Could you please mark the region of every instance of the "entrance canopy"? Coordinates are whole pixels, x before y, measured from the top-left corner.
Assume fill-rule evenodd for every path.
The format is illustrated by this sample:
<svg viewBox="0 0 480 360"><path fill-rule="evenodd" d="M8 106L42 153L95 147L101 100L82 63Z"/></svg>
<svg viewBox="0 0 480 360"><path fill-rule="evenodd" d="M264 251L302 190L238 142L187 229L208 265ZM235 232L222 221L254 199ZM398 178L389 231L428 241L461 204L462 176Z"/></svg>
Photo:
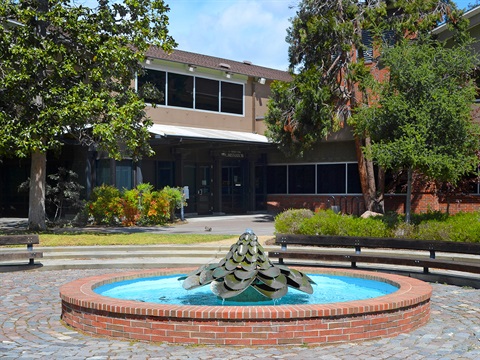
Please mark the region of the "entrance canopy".
<svg viewBox="0 0 480 360"><path fill-rule="evenodd" d="M168 138L170 137L192 139L227 142L246 143L267 144L269 143L268 138L262 135L252 133L235 131L211 129L191 127L156 124L153 124L149 129L150 133L154 134L156 138Z"/></svg>

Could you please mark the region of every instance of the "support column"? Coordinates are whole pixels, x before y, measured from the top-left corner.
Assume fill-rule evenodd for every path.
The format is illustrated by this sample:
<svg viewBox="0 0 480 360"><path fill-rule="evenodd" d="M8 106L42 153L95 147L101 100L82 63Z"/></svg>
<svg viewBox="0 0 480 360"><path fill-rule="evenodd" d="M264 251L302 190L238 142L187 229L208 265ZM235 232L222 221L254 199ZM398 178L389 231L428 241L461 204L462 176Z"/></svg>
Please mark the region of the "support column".
<svg viewBox="0 0 480 360"><path fill-rule="evenodd" d="M249 180L247 198L247 212L252 212L256 210L256 191L255 187L256 173L255 175L256 161L257 157L256 154L249 154L248 159L248 164Z"/></svg>
<svg viewBox="0 0 480 360"><path fill-rule="evenodd" d="M213 214L223 214L222 207L222 160L220 156L214 157L213 178L213 182L212 186L213 192Z"/></svg>

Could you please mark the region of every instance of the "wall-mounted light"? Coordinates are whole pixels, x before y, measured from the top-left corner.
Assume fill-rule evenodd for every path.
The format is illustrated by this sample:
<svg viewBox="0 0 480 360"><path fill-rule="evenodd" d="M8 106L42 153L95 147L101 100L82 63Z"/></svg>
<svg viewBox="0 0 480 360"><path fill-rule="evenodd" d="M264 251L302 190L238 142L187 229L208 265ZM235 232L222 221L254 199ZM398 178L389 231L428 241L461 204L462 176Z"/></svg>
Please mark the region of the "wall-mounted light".
<svg viewBox="0 0 480 360"><path fill-rule="evenodd" d="M146 62L147 65L150 65L152 61L150 58L146 58L145 62Z"/></svg>
<svg viewBox="0 0 480 360"><path fill-rule="evenodd" d="M229 79L232 77L232 73L228 72L225 72L225 76L228 80Z"/></svg>
<svg viewBox="0 0 480 360"><path fill-rule="evenodd" d="M196 66L192 65L188 65L188 71L193 72L196 70Z"/></svg>
<svg viewBox="0 0 480 360"><path fill-rule="evenodd" d="M266 79L263 77L261 77L257 79L257 82L262 85L264 85L266 83Z"/></svg>

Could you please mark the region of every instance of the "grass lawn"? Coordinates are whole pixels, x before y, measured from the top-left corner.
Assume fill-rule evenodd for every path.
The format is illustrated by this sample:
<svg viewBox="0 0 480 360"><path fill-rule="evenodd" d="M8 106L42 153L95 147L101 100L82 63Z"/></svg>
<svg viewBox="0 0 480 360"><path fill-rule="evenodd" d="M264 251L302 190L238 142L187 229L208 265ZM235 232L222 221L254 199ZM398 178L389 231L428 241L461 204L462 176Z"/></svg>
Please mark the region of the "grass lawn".
<svg viewBox="0 0 480 360"><path fill-rule="evenodd" d="M40 242L39 246L53 247L54 246L90 246L113 245L145 245L168 244L194 244L218 241L228 239L235 238L235 235L212 235L190 234L162 234L142 233L120 234L90 233L63 233L61 234L39 234Z"/></svg>

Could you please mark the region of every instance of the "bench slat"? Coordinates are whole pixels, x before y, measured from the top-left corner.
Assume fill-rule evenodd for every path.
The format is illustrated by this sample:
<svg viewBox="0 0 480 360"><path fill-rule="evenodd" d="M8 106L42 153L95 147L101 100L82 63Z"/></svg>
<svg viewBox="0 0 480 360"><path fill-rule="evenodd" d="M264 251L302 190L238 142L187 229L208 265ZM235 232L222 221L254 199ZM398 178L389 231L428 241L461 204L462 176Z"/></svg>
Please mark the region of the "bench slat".
<svg viewBox="0 0 480 360"><path fill-rule="evenodd" d="M27 251L17 251L13 252L0 252L0 260L6 261L15 260L32 259L36 259L43 258L43 252Z"/></svg>
<svg viewBox="0 0 480 360"><path fill-rule="evenodd" d="M1 235L0 238L0 245L22 245L39 244L39 236L35 234L36 235Z"/></svg>
<svg viewBox="0 0 480 360"><path fill-rule="evenodd" d="M475 273L480 273L480 263L439 259L434 259L418 257L409 257L411 258L397 256L379 255L354 254L336 253L331 252L327 253L321 253L309 251L272 251L267 254L271 258L309 260L338 261L345 261L353 263L360 262L378 264L376 263L397 265L412 266L427 268L436 268Z"/></svg>
<svg viewBox="0 0 480 360"><path fill-rule="evenodd" d="M480 243L451 242L447 241L436 241L392 238L375 238L359 237L337 236L293 235L287 234L278 234L276 237L276 245L294 245L327 246L353 247L376 248L384 248L414 250L420 250L467 254L480 255Z"/></svg>

